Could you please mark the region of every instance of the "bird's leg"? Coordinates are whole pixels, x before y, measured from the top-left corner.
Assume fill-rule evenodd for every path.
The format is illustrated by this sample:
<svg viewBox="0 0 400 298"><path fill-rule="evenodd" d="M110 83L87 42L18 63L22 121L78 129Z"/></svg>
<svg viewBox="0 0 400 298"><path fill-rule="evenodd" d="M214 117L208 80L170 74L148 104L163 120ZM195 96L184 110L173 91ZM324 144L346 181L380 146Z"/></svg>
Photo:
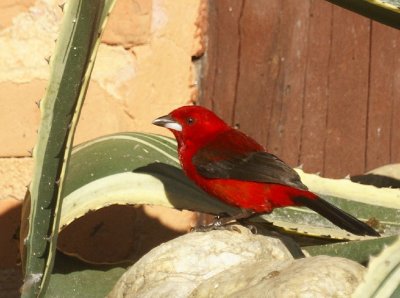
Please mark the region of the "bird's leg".
<svg viewBox="0 0 400 298"><path fill-rule="evenodd" d="M255 212L251 210L247 209L242 209L240 212L234 215L230 215L225 213L222 213L216 216L214 220L211 224L203 226L200 226L192 229L192 231L205 232L212 230L228 229L230 230L233 228L229 225L233 221L239 221L243 219L246 219L256 214L255 213Z"/></svg>

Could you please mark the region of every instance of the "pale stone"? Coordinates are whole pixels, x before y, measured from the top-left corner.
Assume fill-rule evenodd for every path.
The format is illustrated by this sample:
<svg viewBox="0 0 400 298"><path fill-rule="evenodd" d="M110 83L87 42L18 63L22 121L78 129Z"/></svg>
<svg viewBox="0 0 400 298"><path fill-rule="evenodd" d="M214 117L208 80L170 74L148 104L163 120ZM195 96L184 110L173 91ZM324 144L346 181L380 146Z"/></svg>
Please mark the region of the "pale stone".
<svg viewBox="0 0 400 298"><path fill-rule="evenodd" d="M362 279L366 269L358 263L344 258L324 256L318 256L301 259L286 261L278 264L265 261L259 261L251 263L239 265L231 269L224 271L217 275L203 282L196 290L191 293L190 297L196 298L209 297L267 297L275 298L286 297L302 297L306 298L331 297L350 297Z"/></svg>
<svg viewBox="0 0 400 298"><path fill-rule="evenodd" d="M232 231L213 231L205 233L190 233L158 246L147 254L128 270L117 283L108 297L187 297L201 282L230 268L250 262L263 261L273 263L292 259L291 255L279 240L258 235L254 235L247 229L237 226L240 232Z"/></svg>

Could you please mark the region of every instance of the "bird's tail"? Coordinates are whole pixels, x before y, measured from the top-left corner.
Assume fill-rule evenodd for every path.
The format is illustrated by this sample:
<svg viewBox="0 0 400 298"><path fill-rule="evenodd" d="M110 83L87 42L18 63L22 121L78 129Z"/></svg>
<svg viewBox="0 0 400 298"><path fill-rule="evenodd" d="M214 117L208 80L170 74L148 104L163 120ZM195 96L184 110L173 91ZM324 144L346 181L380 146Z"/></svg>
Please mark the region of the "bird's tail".
<svg viewBox="0 0 400 298"><path fill-rule="evenodd" d="M381 235L371 227L365 223L359 220L353 216L347 213L326 201L318 197L314 199L309 198L300 196L293 199L297 204L305 206L309 208L318 213L339 227L348 231L356 235L360 235L362 236L366 235L371 236L379 236Z"/></svg>

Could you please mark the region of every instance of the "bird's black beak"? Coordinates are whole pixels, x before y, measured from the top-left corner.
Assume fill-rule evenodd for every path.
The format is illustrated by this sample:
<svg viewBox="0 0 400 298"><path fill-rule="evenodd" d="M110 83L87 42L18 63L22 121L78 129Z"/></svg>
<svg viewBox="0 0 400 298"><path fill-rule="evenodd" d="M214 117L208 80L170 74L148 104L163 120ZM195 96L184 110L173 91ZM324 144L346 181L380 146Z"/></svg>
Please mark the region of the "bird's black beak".
<svg viewBox="0 0 400 298"><path fill-rule="evenodd" d="M178 131L182 131L182 127L179 123L172 119L173 118L169 115L167 115L165 116L159 117L152 121L152 124L163 127L173 130Z"/></svg>

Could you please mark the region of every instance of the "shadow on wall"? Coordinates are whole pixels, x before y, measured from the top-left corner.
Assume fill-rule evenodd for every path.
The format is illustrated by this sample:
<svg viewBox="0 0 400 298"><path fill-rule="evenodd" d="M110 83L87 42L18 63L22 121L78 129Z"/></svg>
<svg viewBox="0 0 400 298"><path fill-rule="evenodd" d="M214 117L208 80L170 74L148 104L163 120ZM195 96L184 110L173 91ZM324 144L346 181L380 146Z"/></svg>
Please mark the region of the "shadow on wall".
<svg viewBox="0 0 400 298"><path fill-rule="evenodd" d="M68 255L75 256L88 263L97 264L114 264L127 262L131 263L135 262L142 256L155 247L162 243L170 240L185 233L168 228L164 225L156 218L150 217L143 206L116 205L112 205L96 211L91 212L76 220L60 232L58 243L58 249Z"/></svg>
<svg viewBox="0 0 400 298"><path fill-rule="evenodd" d="M100 264L120 264L123 268L133 263L153 248L180 235L184 234L184 231L177 231L166 226L157 218L150 215L148 207L140 206L113 205L91 212L76 220L61 231L59 235L58 248L62 252L94 265L85 267L101 270L111 266L100 266ZM20 297L19 290L22 284L22 269L20 264L19 243L19 232L22 202L21 200L2 200L0 204L0 297ZM57 262L64 265L55 267L54 273L66 273L74 271L75 266L82 268L81 261L65 257L58 253ZM152 211L159 214L163 212L158 206L158 210Z"/></svg>
<svg viewBox="0 0 400 298"><path fill-rule="evenodd" d="M1 297L20 297L19 288L21 284L22 277L20 263L20 259L18 250L19 242L19 231L21 211L22 204L22 200L12 199L6 199L4 200L0 200L0 289Z"/></svg>

